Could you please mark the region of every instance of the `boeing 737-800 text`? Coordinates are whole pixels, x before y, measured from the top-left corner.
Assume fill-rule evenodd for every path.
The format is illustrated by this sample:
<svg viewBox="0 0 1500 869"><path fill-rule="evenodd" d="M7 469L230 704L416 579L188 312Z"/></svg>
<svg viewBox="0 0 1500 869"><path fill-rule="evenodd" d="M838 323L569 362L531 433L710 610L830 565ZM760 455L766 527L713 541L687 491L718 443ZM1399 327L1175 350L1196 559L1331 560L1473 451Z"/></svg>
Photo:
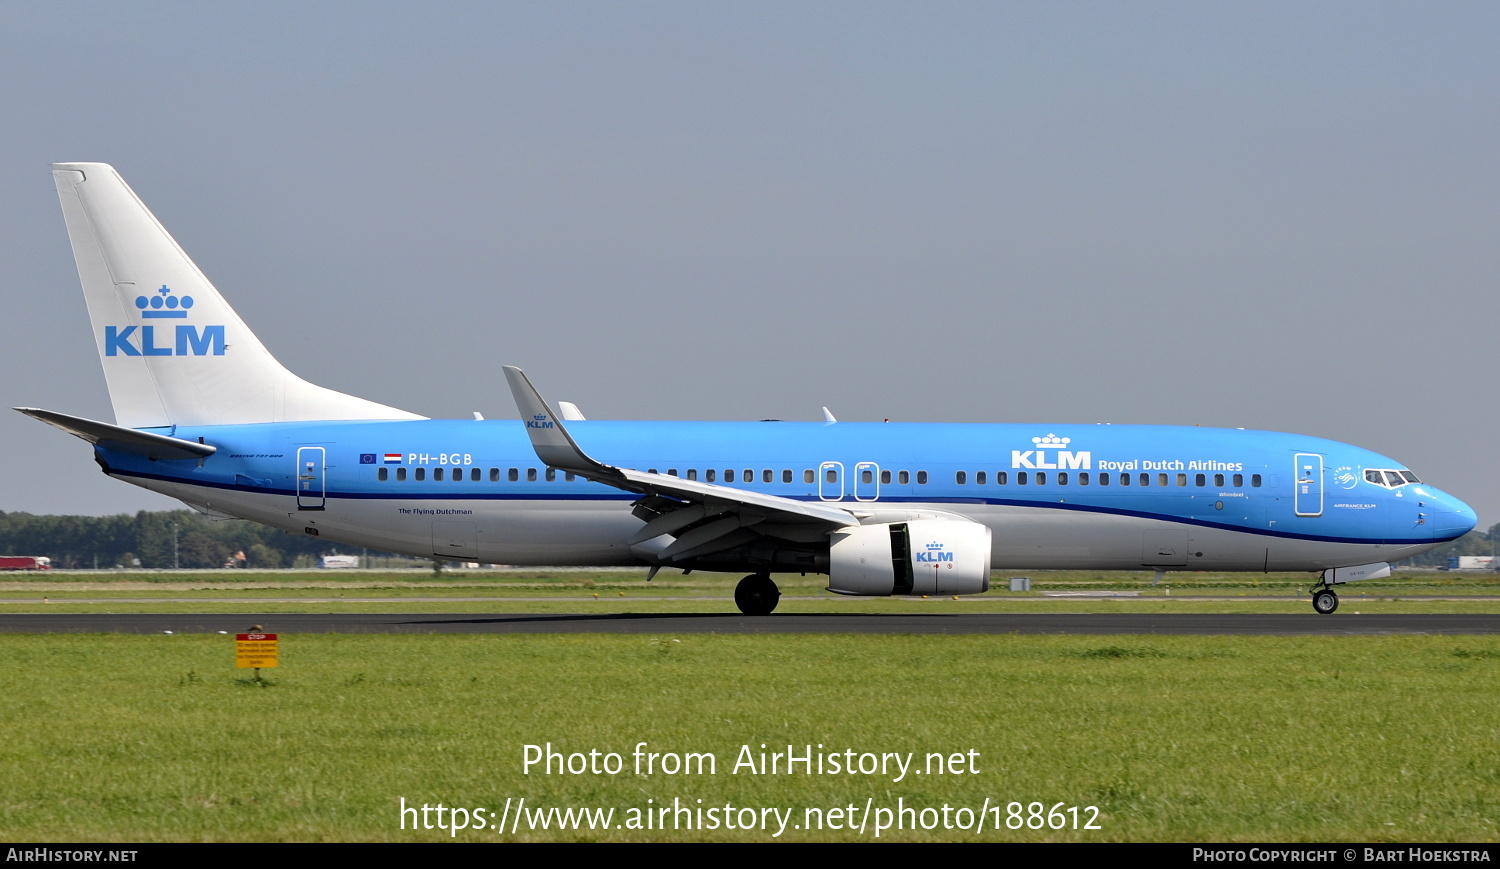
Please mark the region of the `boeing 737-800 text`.
<svg viewBox="0 0 1500 869"><path fill-rule="evenodd" d="M217 515L243 518L333 541L441 559L545 565L633 565L744 573L735 598L745 613L770 613L780 596L772 572L826 573L831 592L854 595L969 594L987 591L991 569L1052 568L1318 572L1313 606L1325 614L1337 608L1336 584L1388 574L1389 564L1459 537L1475 526L1475 513L1461 501L1418 480L1403 464L1356 446L1295 434L1204 428L1093 425L594 421L556 413L517 368L504 369L522 420L434 420L310 384L280 365L119 176L104 163L63 163L53 171L116 417L114 424L33 408L17 409L91 442L104 472Z"/></svg>

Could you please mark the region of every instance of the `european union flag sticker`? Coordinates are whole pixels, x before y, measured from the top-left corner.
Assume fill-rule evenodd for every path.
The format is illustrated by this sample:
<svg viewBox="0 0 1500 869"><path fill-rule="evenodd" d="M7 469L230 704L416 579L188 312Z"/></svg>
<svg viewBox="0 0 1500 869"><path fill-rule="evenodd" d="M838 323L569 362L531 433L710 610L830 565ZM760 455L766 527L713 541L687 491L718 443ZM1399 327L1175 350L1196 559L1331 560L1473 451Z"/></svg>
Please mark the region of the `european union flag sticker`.
<svg viewBox="0 0 1500 869"><path fill-rule="evenodd" d="M360 454L360 464L376 464L376 454Z"/></svg>

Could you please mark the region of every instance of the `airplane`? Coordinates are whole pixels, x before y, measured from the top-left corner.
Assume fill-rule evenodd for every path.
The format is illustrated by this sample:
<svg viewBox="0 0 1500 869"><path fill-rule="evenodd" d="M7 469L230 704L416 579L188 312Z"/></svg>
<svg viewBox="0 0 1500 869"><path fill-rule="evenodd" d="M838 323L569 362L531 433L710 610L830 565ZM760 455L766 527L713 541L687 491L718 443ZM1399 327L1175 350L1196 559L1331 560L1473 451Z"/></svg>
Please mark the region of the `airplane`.
<svg viewBox="0 0 1500 869"><path fill-rule="evenodd" d="M58 163L53 173L115 414L114 424L36 408L14 408L90 442L104 474L180 500L209 515L241 518L336 542L446 560L547 565L641 566L651 579L662 568L740 573L734 600L746 615L769 615L781 597L772 572L826 574L828 592L863 596L976 594L987 591L992 569L1316 572L1311 601L1316 613L1333 614L1343 583L1390 575L1390 564L1458 538L1476 526L1476 514L1464 502L1421 481L1402 463L1356 446L1298 434L1192 427L1089 424L860 423L837 421L825 407L823 422L590 421L570 403L560 415L518 367L503 368L521 420L433 419L308 383L279 364L113 168L101 163Z"/></svg>

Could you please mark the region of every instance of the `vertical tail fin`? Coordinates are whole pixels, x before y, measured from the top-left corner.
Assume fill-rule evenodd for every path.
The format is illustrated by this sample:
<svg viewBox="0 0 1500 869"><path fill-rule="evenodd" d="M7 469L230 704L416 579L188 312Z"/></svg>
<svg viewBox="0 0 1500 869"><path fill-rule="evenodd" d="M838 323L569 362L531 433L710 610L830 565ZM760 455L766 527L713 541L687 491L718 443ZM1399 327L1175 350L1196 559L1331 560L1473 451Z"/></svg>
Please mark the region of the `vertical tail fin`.
<svg viewBox="0 0 1500 869"><path fill-rule="evenodd" d="M53 172L118 425L131 428L347 419L421 419L417 415L310 384L285 369L267 350L112 167L101 163L54 163Z"/></svg>

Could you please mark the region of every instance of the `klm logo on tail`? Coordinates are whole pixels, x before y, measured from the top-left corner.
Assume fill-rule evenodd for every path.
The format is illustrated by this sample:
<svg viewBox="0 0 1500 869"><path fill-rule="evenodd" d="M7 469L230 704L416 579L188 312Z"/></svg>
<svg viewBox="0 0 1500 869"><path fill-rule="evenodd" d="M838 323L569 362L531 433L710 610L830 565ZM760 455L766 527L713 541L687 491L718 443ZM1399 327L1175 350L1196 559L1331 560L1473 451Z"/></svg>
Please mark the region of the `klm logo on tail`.
<svg viewBox="0 0 1500 869"><path fill-rule="evenodd" d="M105 356L223 356L226 348L225 326L211 325L199 328L189 324L178 324L169 331L164 324L159 333L155 324L120 326L106 326L104 333ZM164 285L153 296L137 296L135 303L142 319L186 319L194 303L192 296L174 296L168 286Z"/></svg>

